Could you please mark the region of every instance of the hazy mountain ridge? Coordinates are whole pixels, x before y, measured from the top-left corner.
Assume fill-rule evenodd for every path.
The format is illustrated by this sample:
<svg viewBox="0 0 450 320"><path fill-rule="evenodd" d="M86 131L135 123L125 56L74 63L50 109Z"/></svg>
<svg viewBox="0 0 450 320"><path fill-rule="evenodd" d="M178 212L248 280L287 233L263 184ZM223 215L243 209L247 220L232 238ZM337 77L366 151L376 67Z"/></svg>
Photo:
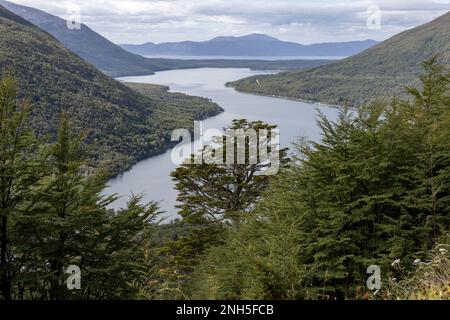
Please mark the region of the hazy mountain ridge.
<svg viewBox="0 0 450 320"><path fill-rule="evenodd" d="M355 56L327 65L304 71L288 72L273 76L259 76L237 81L232 84L237 90L261 94L283 96L293 98L317 101L333 104L343 104L356 105L370 101L375 97L398 95L402 94L404 85L412 85L417 83L421 70L421 62L438 53L443 64L450 64L450 12L431 22L401 33Z"/></svg>
<svg viewBox="0 0 450 320"><path fill-rule="evenodd" d="M190 41L176 42L169 42L157 44L151 42L140 45L121 44L121 47L133 53L144 55L155 55L206 56L349 56L360 52L378 43L373 40L355 41L336 43L321 43L309 45L304 45L292 42L283 41L267 35L261 34L251 34L246 36L238 37L227 36L223 37L217 37L207 41L199 42Z"/></svg>

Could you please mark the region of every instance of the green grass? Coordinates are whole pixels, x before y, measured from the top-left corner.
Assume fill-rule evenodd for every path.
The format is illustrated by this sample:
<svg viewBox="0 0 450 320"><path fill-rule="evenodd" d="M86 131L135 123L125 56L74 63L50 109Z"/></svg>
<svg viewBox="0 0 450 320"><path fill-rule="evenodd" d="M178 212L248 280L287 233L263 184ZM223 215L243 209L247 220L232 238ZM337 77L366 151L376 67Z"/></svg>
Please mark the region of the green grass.
<svg viewBox="0 0 450 320"><path fill-rule="evenodd" d="M429 261L421 262L417 261L417 269L413 274L409 275L402 280L398 282L393 279L387 279L386 289L382 293L382 298L386 299L403 300L450 300L450 235L448 234L442 239L442 243L439 244L429 253L430 257Z"/></svg>

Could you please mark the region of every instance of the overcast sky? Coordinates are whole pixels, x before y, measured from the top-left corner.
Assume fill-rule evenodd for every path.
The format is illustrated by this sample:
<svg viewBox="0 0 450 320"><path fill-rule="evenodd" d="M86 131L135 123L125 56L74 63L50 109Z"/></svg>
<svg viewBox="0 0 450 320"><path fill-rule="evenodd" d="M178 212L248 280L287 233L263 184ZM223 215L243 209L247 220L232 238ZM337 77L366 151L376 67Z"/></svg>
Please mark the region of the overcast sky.
<svg viewBox="0 0 450 320"><path fill-rule="evenodd" d="M282 39L306 44L320 42L358 40L369 39L382 40L402 31L429 21L450 10L450 0L377 0L371 1L353 0L201 0L36 0L9 0L16 3L34 7L62 17L67 17L69 8L74 4L81 8L81 21L104 36L116 43L133 43L178 41L187 40L202 41L218 36L232 35L236 36L254 33L264 33ZM378 16L381 16L381 25L377 27ZM377 8L381 10L378 15Z"/></svg>

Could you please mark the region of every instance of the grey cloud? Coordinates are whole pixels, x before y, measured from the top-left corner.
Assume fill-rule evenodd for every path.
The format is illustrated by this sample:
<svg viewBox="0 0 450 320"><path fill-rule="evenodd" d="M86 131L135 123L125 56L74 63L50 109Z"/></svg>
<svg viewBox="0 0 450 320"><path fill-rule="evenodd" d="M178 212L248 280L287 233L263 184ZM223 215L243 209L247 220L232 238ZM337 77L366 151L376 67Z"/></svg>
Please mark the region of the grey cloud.
<svg viewBox="0 0 450 320"><path fill-rule="evenodd" d="M307 43L320 41L364 39L369 37L381 40L405 29L429 21L450 9L450 1L438 0L380 0L376 1L362 0L347 1L343 0L330 1L318 3L312 0L197 0L74 0L70 1L50 0L11 0L18 3L39 8L62 17L67 14L67 3L75 3L81 5L83 21L95 30L100 32L115 42L137 43L151 41L205 40L220 35L241 35L252 32L263 32L287 40ZM377 31L366 29L367 9L372 3L378 5L382 11L382 29Z"/></svg>

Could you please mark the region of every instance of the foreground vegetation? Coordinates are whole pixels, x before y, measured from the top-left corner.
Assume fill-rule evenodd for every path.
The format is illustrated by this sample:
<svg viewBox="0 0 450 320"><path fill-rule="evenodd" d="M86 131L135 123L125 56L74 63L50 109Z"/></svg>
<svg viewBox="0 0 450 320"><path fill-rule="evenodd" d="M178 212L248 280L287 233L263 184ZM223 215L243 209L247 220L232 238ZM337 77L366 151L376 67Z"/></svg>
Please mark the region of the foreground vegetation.
<svg viewBox="0 0 450 320"><path fill-rule="evenodd" d="M268 165L259 158L250 164L248 153L244 164L184 164L172 173L179 195L181 220L166 225L158 223L158 207L154 202L143 206L135 196L125 209L115 212L107 207L116 198L101 196L108 174L101 166L92 171L89 159L90 148L83 135L64 112L60 113L56 142L37 137L30 128L30 105L17 97L17 82L8 74L0 83L0 269L0 294L3 299L393 299L449 299L450 153L450 73L433 58L425 62L420 88L407 88L408 100L378 101L354 111L342 108L335 123L319 115L322 138L321 142L296 141L294 153L288 158L285 150L280 151L280 172L273 176L261 175ZM372 264L381 268L381 288L377 290L366 288L367 268ZM79 266L82 273L80 290L69 290L65 284L69 276L66 272L71 265ZM231 129L271 129L276 128L265 123L234 120ZM132 85L136 90L164 95L165 87Z"/></svg>
<svg viewBox="0 0 450 320"><path fill-rule="evenodd" d="M414 263L417 268L415 271L409 273L398 282L396 278L387 280L387 286L380 298L386 299L407 300L450 300L450 260L449 256L450 244L449 234L447 233L433 249L429 252L427 261L423 261L416 259Z"/></svg>
<svg viewBox="0 0 450 320"><path fill-rule="evenodd" d="M117 299L132 298L136 295L128 284L139 277L143 259L143 243L158 212L154 202L141 207L137 198L133 198L126 209L116 212L106 209L115 198L101 196L108 175L103 169L89 170L88 148L63 112L60 117L60 122L56 141L51 143L35 136L30 127L30 104L17 98L17 84L13 77L7 76L0 81L0 273L0 294L3 299ZM81 290L69 291L66 286L67 270L72 264L82 269L83 284Z"/></svg>
<svg viewBox="0 0 450 320"><path fill-rule="evenodd" d="M424 63L421 89L407 88L409 99L374 103L354 112L342 108L338 121L334 123L321 116L319 122L322 132L322 142L297 141L294 156L278 175L255 185L257 174L250 179L241 178L241 173L256 169L254 165L229 166L217 165L183 166L172 173L180 194L182 220L172 226L173 238L153 251L159 258L157 272L150 275L151 281L141 289L147 298L244 299L413 299L448 298L447 290L450 282L448 267L450 180L450 104L448 72L434 58ZM367 288L367 268L372 264L381 268L382 288L376 292ZM238 203L237 209L228 203Z"/></svg>

